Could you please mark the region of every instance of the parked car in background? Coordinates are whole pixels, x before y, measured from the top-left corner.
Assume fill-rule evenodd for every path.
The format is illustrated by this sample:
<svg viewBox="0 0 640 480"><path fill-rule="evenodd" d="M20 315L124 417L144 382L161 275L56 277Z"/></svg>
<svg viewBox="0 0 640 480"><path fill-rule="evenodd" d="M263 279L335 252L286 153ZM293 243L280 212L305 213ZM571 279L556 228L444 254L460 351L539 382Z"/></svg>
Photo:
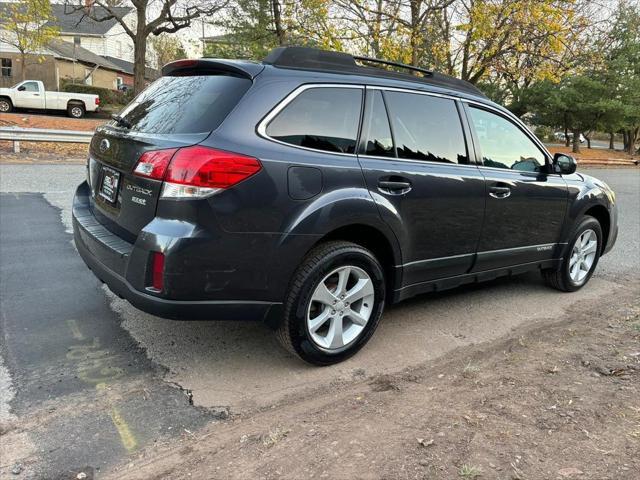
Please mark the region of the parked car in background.
<svg viewBox="0 0 640 480"><path fill-rule="evenodd" d="M97 128L90 146L86 180L76 190L72 212L75 244L86 264L111 290L142 310L171 319L261 320L273 327L285 348L309 362L324 365L338 362L356 353L371 338L386 305L420 294L534 270L541 271L549 285L563 291L577 291L589 281L601 256L613 247L618 231L615 195L604 182L576 171L576 160L563 154L552 155L518 118L465 81L404 65L421 76L374 67L389 62L300 47L277 48L262 63L216 59L180 60L163 67L163 74L109 123Z"/></svg>
<svg viewBox="0 0 640 480"><path fill-rule="evenodd" d="M98 95L90 94L45 91L44 85L42 81L32 80L25 80L10 88L0 88L0 113L6 113L11 112L14 108L18 108L38 110L63 110L67 112L68 116L75 118L82 118L86 112L94 112L98 110L100 106L100 100Z"/></svg>
<svg viewBox="0 0 640 480"><path fill-rule="evenodd" d="M557 140L565 142L566 138L571 142L573 139L573 134L569 133L565 136L565 132L555 132L553 137ZM580 144L585 143L586 139L582 133L580 133L579 140Z"/></svg>

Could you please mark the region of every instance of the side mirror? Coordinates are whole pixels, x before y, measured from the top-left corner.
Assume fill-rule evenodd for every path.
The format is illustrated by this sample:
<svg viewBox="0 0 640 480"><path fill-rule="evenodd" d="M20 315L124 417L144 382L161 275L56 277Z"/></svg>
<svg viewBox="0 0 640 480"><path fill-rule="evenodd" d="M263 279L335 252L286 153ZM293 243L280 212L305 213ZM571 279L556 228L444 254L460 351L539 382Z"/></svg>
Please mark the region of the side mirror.
<svg viewBox="0 0 640 480"><path fill-rule="evenodd" d="M23 85L22 84L19 88L18 86L18 91L25 91L26 89L27 88Z"/></svg>
<svg viewBox="0 0 640 480"><path fill-rule="evenodd" d="M554 172L562 174L567 175L575 173L577 168L577 164L576 159L568 155L560 153L556 153L553 158Z"/></svg>

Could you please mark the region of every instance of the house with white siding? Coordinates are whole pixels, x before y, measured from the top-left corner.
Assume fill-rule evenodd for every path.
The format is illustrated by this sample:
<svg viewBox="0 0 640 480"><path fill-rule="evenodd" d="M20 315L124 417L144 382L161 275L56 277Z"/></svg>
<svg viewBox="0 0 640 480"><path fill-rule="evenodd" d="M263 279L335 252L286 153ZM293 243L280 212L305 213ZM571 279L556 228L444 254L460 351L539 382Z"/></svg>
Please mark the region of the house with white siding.
<svg viewBox="0 0 640 480"><path fill-rule="evenodd" d="M51 4L53 19L47 25L58 27L60 39L99 55L122 67L121 74L118 79L118 86L125 85L133 85L133 73L134 50L133 40L125 31L121 24L114 18L102 21L97 21L88 16L88 9L91 9L91 16L99 19L108 17L109 13L102 7L91 4L89 0L87 6L83 9L63 4ZM124 19L125 23L132 28L135 28L136 16L133 7L112 7L118 16ZM147 70L145 76L151 81L155 75L155 54L150 44L147 48Z"/></svg>

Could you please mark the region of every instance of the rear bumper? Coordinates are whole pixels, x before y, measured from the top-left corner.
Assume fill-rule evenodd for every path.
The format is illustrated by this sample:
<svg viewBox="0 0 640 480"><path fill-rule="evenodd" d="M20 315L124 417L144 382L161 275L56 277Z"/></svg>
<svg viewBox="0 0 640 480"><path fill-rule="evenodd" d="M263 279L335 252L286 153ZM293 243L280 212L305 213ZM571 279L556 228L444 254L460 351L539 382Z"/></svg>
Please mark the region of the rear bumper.
<svg viewBox="0 0 640 480"><path fill-rule="evenodd" d="M125 241L108 230L97 221L91 212L88 185L84 182L77 190L73 205L72 218L75 244L81 257L97 278L106 284L112 292L128 301L138 309L160 317L179 320L262 320L269 324L276 324L282 316L282 304L277 302L242 300L177 300L158 297L135 288L126 278L126 273L129 263L133 256L140 257L142 252L136 252L137 247Z"/></svg>

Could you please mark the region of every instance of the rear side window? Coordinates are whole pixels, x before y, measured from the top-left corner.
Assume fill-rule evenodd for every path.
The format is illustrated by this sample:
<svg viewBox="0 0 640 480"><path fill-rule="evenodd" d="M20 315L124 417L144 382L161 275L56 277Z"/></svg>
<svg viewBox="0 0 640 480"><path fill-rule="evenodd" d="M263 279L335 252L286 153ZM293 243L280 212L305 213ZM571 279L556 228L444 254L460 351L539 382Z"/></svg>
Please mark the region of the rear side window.
<svg viewBox="0 0 640 480"><path fill-rule="evenodd" d="M158 79L139 95L119 114L130 126L130 130L145 133L170 134L185 134L210 132L218 127L252 84L249 79L225 75L201 75L197 76L166 76Z"/></svg>
<svg viewBox="0 0 640 480"><path fill-rule="evenodd" d="M366 140L364 154L373 156L395 157L393 140L386 110L382 94L380 90L373 90L371 102L368 112L368 130L365 136Z"/></svg>
<svg viewBox="0 0 640 480"><path fill-rule="evenodd" d="M437 162L467 164L468 160L462 125L454 100L425 95L390 91L386 91L385 95L395 139L398 157L402 158Z"/></svg>
<svg viewBox="0 0 640 480"><path fill-rule="evenodd" d="M324 87L306 89L295 97L267 126L266 133L271 138L293 145L332 152L347 153L355 153L357 135L361 110L362 98L362 89L356 88Z"/></svg>

